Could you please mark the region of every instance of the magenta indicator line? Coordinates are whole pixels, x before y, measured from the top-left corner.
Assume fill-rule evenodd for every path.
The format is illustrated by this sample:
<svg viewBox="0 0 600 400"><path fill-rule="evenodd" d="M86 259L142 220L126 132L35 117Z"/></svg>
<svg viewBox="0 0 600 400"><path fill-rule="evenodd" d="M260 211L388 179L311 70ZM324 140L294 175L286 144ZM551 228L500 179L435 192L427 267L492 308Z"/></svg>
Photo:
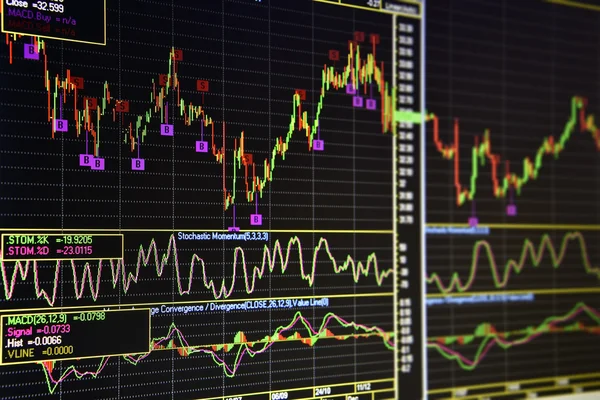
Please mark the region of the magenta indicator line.
<svg viewBox="0 0 600 400"><path fill-rule="evenodd" d="M318 125L317 128L317 139L320 140L320 125Z"/></svg>
<svg viewBox="0 0 600 400"><path fill-rule="evenodd" d="M137 152L138 158L139 159L140 157L140 138L138 134Z"/></svg>
<svg viewBox="0 0 600 400"><path fill-rule="evenodd" d="M203 141L204 129L204 123L202 118L201 120L201 141Z"/></svg>
<svg viewBox="0 0 600 400"><path fill-rule="evenodd" d="M372 100L373 96L373 83L370 83L370 97Z"/></svg>
<svg viewBox="0 0 600 400"><path fill-rule="evenodd" d="M234 204L233 209L233 227L236 227L236 207Z"/></svg>
<svg viewBox="0 0 600 400"><path fill-rule="evenodd" d="M90 154L88 152L88 130L86 130L86 141L85 148L86 154Z"/></svg>
<svg viewBox="0 0 600 400"><path fill-rule="evenodd" d="M59 109L60 119L62 119L63 115L63 109L62 102L63 104L62 97L62 92L59 96Z"/></svg>
<svg viewBox="0 0 600 400"><path fill-rule="evenodd" d="M168 124L168 102L166 102L165 105L165 123Z"/></svg>
<svg viewBox="0 0 600 400"><path fill-rule="evenodd" d="M255 214L258 214L258 192L256 192L255 195Z"/></svg>

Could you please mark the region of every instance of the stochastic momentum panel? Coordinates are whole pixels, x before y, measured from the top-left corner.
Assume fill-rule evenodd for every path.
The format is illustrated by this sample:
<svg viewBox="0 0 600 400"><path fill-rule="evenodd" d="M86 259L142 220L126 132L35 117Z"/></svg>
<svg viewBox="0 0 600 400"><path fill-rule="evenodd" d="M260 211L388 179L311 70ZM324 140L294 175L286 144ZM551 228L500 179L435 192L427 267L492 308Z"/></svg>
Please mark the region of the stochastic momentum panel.
<svg viewBox="0 0 600 400"><path fill-rule="evenodd" d="M450 0L428 4L427 111L427 245L428 376L429 398L500 399L521 399L598 390L600 351L599 331L600 193L597 189L599 173L599 132L596 122L600 101L596 87L590 87L588 82L598 82L597 41L588 35L597 25L598 12L538 2Z"/></svg>
<svg viewBox="0 0 600 400"><path fill-rule="evenodd" d="M19 31L5 35L0 45L0 97L7 100L0 107L1 304L0 315L4 320L2 343L8 343L17 328L24 341L53 342L47 338L62 335L60 349L40 356L44 348L4 348L2 353L27 357L27 363L0 367L2 398L39 397L67 399L145 398L168 399L244 398L277 400L334 397L419 399L423 397L422 290L422 77L421 4L416 2L230 1L113 1L106 3L106 47ZM12 326L15 316L64 315L71 332L55 334L43 325ZM119 324L117 312L151 315L149 323L133 319ZM74 317L105 312L106 320L82 323ZM94 331L89 343L77 342L86 328ZM87 17L99 17L91 1ZM76 6L64 1L66 11Z"/></svg>

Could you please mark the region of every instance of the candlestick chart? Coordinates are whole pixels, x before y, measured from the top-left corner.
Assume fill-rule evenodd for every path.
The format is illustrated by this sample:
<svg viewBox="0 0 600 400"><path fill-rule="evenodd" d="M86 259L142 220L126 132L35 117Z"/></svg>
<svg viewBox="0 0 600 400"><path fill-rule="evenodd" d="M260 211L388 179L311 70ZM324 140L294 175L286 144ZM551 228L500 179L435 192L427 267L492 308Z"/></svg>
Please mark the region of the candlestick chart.
<svg viewBox="0 0 600 400"><path fill-rule="evenodd" d="M398 164L419 164L419 138L407 139L407 125L419 126L424 122L421 107L407 110L400 103L421 100L418 85L420 24L404 12L362 9L306 0L292 4L247 1L197 2L106 1L102 16L95 1L88 8L68 0L51 9L23 10L11 3L2 5L2 42L0 46L0 234L1 301L0 312L0 398L16 399L25 394L42 398L79 399L83 390L93 398L256 398L285 399L362 394L376 397L394 397L398 390L398 346L421 345L418 329L398 335L396 263L417 264L419 219L397 215L394 192L400 183L411 196L418 196L419 187L396 179ZM414 70L399 88L397 40L411 41L401 49L412 53L404 68ZM131 330L125 322L105 327L125 311L148 323ZM402 361L407 377L419 356L405 351ZM406 226L400 234L396 226L401 217ZM27 16L41 14L35 24Z"/></svg>
<svg viewBox="0 0 600 400"><path fill-rule="evenodd" d="M428 7L427 116L427 249L428 381L430 398L466 397L513 398L539 397L594 391L597 378L598 318L596 295L599 289L598 218L597 193L599 136L594 116L597 112L597 60L590 57L590 67L576 68L566 58L588 59L583 49L595 47L583 34L593 23L594 16L580 9L535 2L520 5L504 2L445 1ZM578 21L578 29L564 31L567 21ZM571 48L561 40L578 44Z"/></svg>

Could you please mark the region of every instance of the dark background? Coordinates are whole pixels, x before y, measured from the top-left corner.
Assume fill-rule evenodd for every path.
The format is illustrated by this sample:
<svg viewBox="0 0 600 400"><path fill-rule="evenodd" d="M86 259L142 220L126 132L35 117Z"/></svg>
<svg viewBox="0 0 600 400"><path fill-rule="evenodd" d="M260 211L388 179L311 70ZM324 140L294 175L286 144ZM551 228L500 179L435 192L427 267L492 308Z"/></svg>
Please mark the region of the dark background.
<svg viewBox="0 0 600 400"><path fill-rule="evenodd" d="M453 120L459 118L461 131L461 183L468 186L471 172L471 150L476 136L481 137L485 129L490 129L493 152L510 161L510 170L521 175L523 157L532 158L546 136L561 134L570 115L571 97L578 96L588 97L588 114L600 111L600 60L598 54L600 12L555 5L541 1L441 0L427 3L427 110L439 116L441 137L448 144L453 140ZM495 199L492 191L489 164L480 168L474 211L480 223L551 224L588 224L588 228L575 226L540 229L492 229L489 236L429 236L427 240L427 274L438 273L446 285L454 271L464 282L468 279L474 247L479 240L487 240L502 276L509 260L519 260L525 240L529 240L540 257L539 267L535 268L529 256L525 256L523 273L512 274L504 290L549 290L550 294L536 295L535 302L428 307L428 331L430 337L470 334L480 323L489 322L501 332L539 326L545 318L564 313L580 301L593 308L598 306L595 293L578 293L576 288L597 289L598 273L586 273L583 260L587 257L592 268L600 262L598 229L600 205L598 149L590 132L581 133L577 127L558 159L546 155L537 180L529 182L515 199L518 216L506 216L507 199ZM430 389L461 387L479 384L598 372L599 341L596 333L548 333L528 343L503 350L495 345L472 372L463 370L455 360L446 360L435 348L428 351ZM432 144L432 128L429 124L427 138L427 219L429 223L466 223L472 212L471 202L457 208L452 162L444 160ZM481 256L476 280L470 292L498 292L493 284L489 260ZM564 249L565 257L557 268L553 268L548 247L540 248L540 241L547 233L557 254ZM469 345L454 344L450 348L472 360L480 339ZM562 238L569 232L579 232L583 241L571 240L561 249ZM572 319L594 327L598 323L584 314ZM440 294L435 285L428 285L429 293ZM571 294L559 294L556 290L566 291Z"/></svg>
<svg viewBox="0 0 600 400"><path fill-rule="evenodd" d="M152 80L167 72L171 47L183 50L183 60L177 64L182 97L187 103L202 104L215 122L215 143L222 143L222 120L226 121L227 187L232 190L232 147L244 130L246 151L252 153L262 176L262 160L270 155L276 139L288 132L294 91L305 88L308 100L302 103L312 122L321 86L321 73L330 49L340 50L339 71L346 60L349 42L357 30L381 35L376 58L386 64L386 81L392 78L392 17L312 2L253 1L193 2L112 1L108 2L107 46L96 46L50 40L46 42L50 76L83 76L86 85L78 95L102 98L104 83L108 83L113 99L128 99L131 111L113 120L109 112L100 123L100 156L105 159L105 172L79 167L79 153L85 153L85 136L76 137L72 120L73 98L70 94L62 114L69 119L69 132L51 137L51 125L46 119L47 94L43 84L43 61L23 60L21 40L14 43L12 66L6 44L0 48L0 215L2 228L87 229L101 228L125 233L125 278L117 262L70 263L41 262L31 266L27 278L5 285L1 309L58 306L115 306L126 304L214 300L209 284L231 286L235 247L243 248L248 270L262 266L265 245L270 250L280 240L285 261L288 241L296 235L300 238L305 275L312 270L315 248L323 236L338 265L349 259L363 263L375 252L380 271L392 265L392 160L391 137L381 134L380 111L356 110L345 91L328 91L321 117L320 137L325 141L325 152L308 152L304 133L295 132L284 161L278 155L274 175L258 205L265 229L288 231L271 233L268 242L178 241L161 268L161 258L167 255L170 234L182 228L211 233L233 225L233 209L223 212L222 167L210 154L194 152L195 141L200 139L200 124L186 126L169 96L169 123L175 124L175 137L160 136L160 120L151 120L139 155L146 160L146 171L132 171L130 146L124 140L129 123L151 107ZM150 398L194 399L337 383L394 378L393 354L377 337L323 340L311 347L296 341L275 344L270 351L251 358L246 355L233 377L227 377L219 361L206 354L179 355L177 351L156 351L137 363L125 358L57 362L52 373L55 380L75 366L77 371L89 373L78 380L73 373L56 387L38 364L0 369L3 398L101 399ZM329 310L350 321L393 331L393 297L351 298L355 294L392 292L392 276L377 285L372 265L368 276L353 280L351 265L346 272L336 273L323 247L318 253L314 285L301 278L298 246L291 246L288 268L282 275L279 255L271 253L275 270L258 279L252 293L246 293L240 255L231 299L348 294L347 298L331 299L329 308L301 308L316 330ZM190 345L230 343L240 329L252 340L260 340L291 320L296 310L259 310L159 316L152 317L152 337L164 337L174 323ZM237 181L236 225L247 231L256 204L245 202L242 178ZM388 230L388 234L314 233L300 230ZM197 260L190 288L187 292L193 255L205 260L206 282ZM209 80L211 90L203 96L195 90L197 79ZM332 324L330 329L337 334L353 333L354 329ZM235 353L220 352L229 367L235 363ZM56 287L56 299L44 300L35 290L53 293ZM5 271L12 278L16 263L5 263ZM140 261L141 254L150 255L148 262ZM139 266L139 281L131 281ZM37 272L37 288L33 283L33 269ZM308 334L303 327L297 331L305 338Z"/></svg>

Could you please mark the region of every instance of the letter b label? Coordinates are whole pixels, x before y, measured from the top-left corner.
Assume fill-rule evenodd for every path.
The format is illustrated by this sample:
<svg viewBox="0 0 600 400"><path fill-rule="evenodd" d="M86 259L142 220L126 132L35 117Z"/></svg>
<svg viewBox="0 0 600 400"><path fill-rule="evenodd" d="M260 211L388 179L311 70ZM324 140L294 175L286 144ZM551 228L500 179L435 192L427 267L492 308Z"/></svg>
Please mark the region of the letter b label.
<svg viewBox="0 0 600 400"><path fill-rule="evenodd" d="M68 124L67 120L62 119L58 119L56 120L55 121L55 131L58 132L67 132L68 128Z"/></svg>
<svg viewBox="0 0 600 400"><path fill-rule="evenodd" d="M132 159L132 170L135 170L140 171L145 170L145 160L143 159L136 158Z"/></svg>
<svg viewBox="0 0 600 400"><path fill-rule="evenodd" d="M39 60L39 53L36 49L34 45L30 44L25 44L24 47L24 58L27 59L35 60Z"/></svg>
<svg viewBox="0 0 600 400"><path fill-rule="evenodd" d="M161 135L164 136L173 136L173 125L169 124L161 124Z"/></svg>
<svg viewBox="0 0 600 400"><path fill-rule="evenodd" d="M105 166L105 160L101 158L93 158L91 168L93 170L104 170Z"/></svg>
<svg viewBox="0 0 600 400"><path fill-rule="evenodd" d="M79 159L79 164L80 166L89 167L93 164L92 163L93 156L88 154L80 154Z"/></svg>

